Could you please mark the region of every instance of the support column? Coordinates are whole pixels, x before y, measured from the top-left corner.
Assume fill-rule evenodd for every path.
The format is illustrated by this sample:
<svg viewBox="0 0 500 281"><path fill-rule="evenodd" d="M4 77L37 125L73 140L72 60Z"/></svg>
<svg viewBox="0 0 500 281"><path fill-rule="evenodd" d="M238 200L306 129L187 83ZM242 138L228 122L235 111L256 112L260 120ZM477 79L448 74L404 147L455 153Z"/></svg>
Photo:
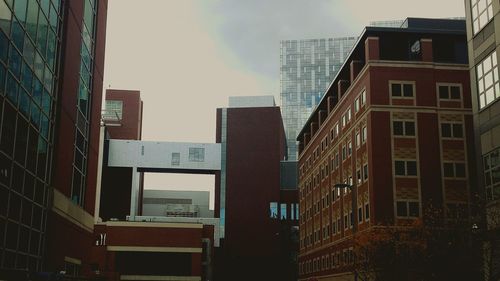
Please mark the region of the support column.
<svg viewBox="0 0 500 281"><path fill-rule="evenodd" d="M129 220L131 221L135 220L135 217L137 214L138 207L139 197L140 174L137 171L137 167L133 167L132 170L132 180L131 193L130 212L130 216Z"/></svg>

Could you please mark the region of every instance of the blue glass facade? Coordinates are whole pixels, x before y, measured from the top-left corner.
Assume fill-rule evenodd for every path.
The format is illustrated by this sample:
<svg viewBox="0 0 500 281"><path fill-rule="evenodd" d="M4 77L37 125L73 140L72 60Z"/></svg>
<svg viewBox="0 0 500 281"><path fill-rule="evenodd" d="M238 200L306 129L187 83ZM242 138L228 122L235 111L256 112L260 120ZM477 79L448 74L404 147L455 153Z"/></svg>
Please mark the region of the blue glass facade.
<svg viewBox="0 0 500 281"><path fill-rule="evenodd" d="M280 85L281 107L287 142L288 150L288 160L297 160L297 145L296 138L312 111L317 105L321 99L330 83L334 78L357 39L356 37L343 37L339 38L318 39L302 40L287 40L281 41L280 68Z"/></svg>
<svg viewBox="0 0 500 281"><path fill-rule="evenodd" d="M53 148L53 139L52 134L55 118L54 105L57 95L58 51L60 44L61 0L0 0L0 215L0 268L20 268L38 271L41 267L49 191L51 159L50 154Z"/></svg>

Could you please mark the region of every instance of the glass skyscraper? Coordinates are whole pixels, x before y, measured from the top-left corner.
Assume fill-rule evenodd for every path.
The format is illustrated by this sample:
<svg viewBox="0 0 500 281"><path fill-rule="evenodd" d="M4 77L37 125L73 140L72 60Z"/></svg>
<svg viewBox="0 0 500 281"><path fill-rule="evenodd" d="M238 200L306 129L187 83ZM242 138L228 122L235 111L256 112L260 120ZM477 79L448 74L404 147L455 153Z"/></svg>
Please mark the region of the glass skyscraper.
<svg viewBox="0 0 500 281"><path fill-rule="evenodd" d="M280 62L280 86L281 106L283 119L287 141L288 151L288 160L297 160L297 145L296 138L302 127L312 111L319 102L323 95L326 89L337 73L356 41L358 37L340 37L338 38L312 39L306 40L284 40L280 42L281 47Z"/></svg>

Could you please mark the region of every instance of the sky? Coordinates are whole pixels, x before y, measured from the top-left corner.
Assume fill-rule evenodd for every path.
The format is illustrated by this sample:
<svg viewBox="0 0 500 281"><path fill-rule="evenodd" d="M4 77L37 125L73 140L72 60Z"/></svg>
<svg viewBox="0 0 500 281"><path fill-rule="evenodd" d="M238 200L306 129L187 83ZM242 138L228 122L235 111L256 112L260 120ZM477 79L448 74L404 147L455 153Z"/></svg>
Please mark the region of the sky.
<svg viewBox="0 0 500 281"><path fill-rule="evenodd" d="M273 95L279 105L279 68L280 40L358 36L369 22L381 20L397 20L409 17L465 17L464 0L250 0L108 0L108 10L104 88L140 90L144 102L143 123L143 140L215 143L216 108L227 107L229 96L263 95ZM214 181L213 176L147 174L144 187L152 189L188 189L213 190Z"/></svg>

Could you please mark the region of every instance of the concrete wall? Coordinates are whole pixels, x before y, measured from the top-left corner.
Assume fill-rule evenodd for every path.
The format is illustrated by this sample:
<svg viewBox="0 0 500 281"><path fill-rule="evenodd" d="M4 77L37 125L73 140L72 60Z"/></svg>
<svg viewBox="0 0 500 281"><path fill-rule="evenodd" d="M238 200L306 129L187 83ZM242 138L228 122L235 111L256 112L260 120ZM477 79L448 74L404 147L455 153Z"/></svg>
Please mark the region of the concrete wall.
<svg viewBox="0 0 500 281"><path fill-rule="evenodd" d="M190 170L206 171L207 172L220 170L221 154L220 144L192 143L162 142L143 141L121 140L113 140L109 141L109 151L108 166L113 167L131 167L161 169ZM205 148L204 161L201 162L189 161L189 148ZM172 153L180 153L180 158L179 165L172 165Z"/></svg>

